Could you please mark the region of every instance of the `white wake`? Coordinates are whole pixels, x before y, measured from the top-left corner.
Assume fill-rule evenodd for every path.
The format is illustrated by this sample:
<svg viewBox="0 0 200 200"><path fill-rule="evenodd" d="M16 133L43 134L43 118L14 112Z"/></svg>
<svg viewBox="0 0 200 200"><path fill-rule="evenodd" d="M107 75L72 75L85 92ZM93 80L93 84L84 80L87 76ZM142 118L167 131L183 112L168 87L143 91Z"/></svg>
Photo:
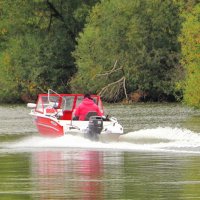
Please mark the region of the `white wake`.
<svg viewBox="0 0 200 200"><path fill-rule="evenodd" d="M119 141L112 142L108 143L96 142L80 137L68 135L62 137L54 138L46 138L39 136L26 137L22 139L17 141L4 144L4 148L8 149L12 149L16 151L35 151L43 149L72 148L78 148L99 150L103 151L107 150L126 151L156 151L177 152L196 153L200 153L200 134L191 131L186 129L175 128L167 127L159 127L154 129L143 129L138 131L130 132L126 134L121 136Z"/></svg>

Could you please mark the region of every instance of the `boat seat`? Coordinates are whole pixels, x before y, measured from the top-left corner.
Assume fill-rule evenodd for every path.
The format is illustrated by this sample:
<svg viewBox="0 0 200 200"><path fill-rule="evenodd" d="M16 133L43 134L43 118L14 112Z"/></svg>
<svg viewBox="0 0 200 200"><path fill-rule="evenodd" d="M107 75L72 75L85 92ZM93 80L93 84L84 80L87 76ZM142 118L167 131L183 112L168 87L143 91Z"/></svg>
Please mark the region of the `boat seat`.
<svg viewBox="0 0 200 200"><path fill-rule="evenodd" d="M98 116L97 112L88 112L85 118L85 121L89 121L89 118L92 116Z"/></svg>
<svg viewBox="0 0 200 200"><path fill-rule="evenodd" d="M47 115L52 115L56 114L56 109L48 107L46 109L45 107L44 113Z"/></svg>
<svg viewBox="0 0 200 200"><path fill-rule="evenodd" d="M72 118L72 111L68 110L64 110L63 113L63 117L62 115L61 120L71 120Z"/></svg>

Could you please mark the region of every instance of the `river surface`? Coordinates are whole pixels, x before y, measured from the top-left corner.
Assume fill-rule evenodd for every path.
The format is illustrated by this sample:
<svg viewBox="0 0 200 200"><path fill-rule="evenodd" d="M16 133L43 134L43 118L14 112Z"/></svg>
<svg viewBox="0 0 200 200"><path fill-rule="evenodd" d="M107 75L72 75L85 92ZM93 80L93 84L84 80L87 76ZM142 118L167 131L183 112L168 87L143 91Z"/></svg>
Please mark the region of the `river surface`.
<svg viewBox="0 0 200 200"><path fill-rule="evenodd" d="M16 106L0 105L0 200L59 200L63 199L98 200L126 199L143 200L149 199L156 200L172 200L176 199L183 200L193 200L200 199L200 111L189 108L179 104L145 104L124 105L106 105L105 109L107 113L116 117L123 126L126 134L122 136L119 141L107 143L93 142L83 138L68 135L60 138L44 138L40 136L34 126L31 116L27 114L31 111L24 105Z"/></svg>

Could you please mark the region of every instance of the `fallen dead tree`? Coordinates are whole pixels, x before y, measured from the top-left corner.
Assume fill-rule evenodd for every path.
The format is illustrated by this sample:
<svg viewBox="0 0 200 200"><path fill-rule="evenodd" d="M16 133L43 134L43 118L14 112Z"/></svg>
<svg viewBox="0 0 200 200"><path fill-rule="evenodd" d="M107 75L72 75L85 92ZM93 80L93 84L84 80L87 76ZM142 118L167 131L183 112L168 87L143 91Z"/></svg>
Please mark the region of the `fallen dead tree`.
<svg viewBox="0 0 200 200"><path fill-rule="evenodd" d="M122 73L122 77L116 81L114 81L103 87L98 94L105 100L111 102L115 102L125 97L127 100L128 98L126 87L126 78L124 74L124 71L123 66L120 66L118 69L117 66L117 60L116 60L114 65L113 68L109 71L102 74L98 74L95 76L104 77L106 78L104 79L108 79L110 75L117 72L121 72Z"/></svg>

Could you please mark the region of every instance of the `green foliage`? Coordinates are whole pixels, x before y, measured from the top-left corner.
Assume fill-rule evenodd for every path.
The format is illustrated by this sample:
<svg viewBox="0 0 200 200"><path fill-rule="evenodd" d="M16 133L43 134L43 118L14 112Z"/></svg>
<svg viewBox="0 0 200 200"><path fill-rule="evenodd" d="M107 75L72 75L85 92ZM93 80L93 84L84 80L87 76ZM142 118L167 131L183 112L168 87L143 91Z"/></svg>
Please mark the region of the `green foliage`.
<svg viewBox="0 0 200 200"><path fill-rule="evenodd" d="M175 73L179 65L178 60L180 48L177 39L180 29L180 22L178 6L172 1L163 1L159 0L155 1L143 1L137 0L133 1L125 0L119 0L111 1L105 0L95 6L92 11L83 32L79 35L77 47L73 54L75 58L79 70L76 76L71 83L74 91L79 91L90 90L93 92L98 92L107 85L118 80L124 75L126 79L126 86L129 93L138 89L149 92L153 96L157 96L162 93L171 94L174 92L174 86L176 78ZM100 75L111 70L116 60L118 61L118 67L122 66L124 70L119 70L105 77Z"/></svg>
<svg viewBox="0 0 200 200"><path fill-rule="evenodd" d="M72 75L76 72L76 68L74 64L74 59L71 55L76 43L75 39L77 35L83 27L87 15L91 8L97 1L87 1L86 3L81 0L70 0L66 1L48 0L32 0L34 1L18 0L14 1L10 0L1 0L0 5L0 17L1 21L0 26L0 82L1 86L0 95L0 101L13 102L22 100L27 101L34 98L40 92L46 91L47 88L52 88L59 92L66 92L70 90L69 84L68 83Z"/></svg>
<svg viewBox="0 0 200 200"><path fill-rule="evenodd" d="M1 78L0 82L2 86L0 94L1 96L1 100L9 102L16 101L20 101L21 95L26 94L26 96L28 91L30 94L35 92L35 88L37 83L37 77L39 68L35 68L33 62L37 63L39 59L38 53L39 50L37 44L37 39L32 38L32 36L30 40L29 35L25 35L23 39L21 38L14 38L9 40L9 44L7 48L2 54L2 59L0 60L1 72L0 76Z"/></svg>
<svg viewBox="0 0 200 200"><path fill-rule="evenodd" d="M182 63L186 70L186 79L184 83L184 99L185 101L188 105L200 108L200 4L196 4L193 8L185 11L184 14L185 20L183 24L182 31L180 38L182 49Z"/></svg>
<svg viewBox="0 0 200 200"><path fill-rule="evenodd" d="M174 95L177 89L174 85L182 78L183 85L178 82L179 86L178 91L184 90L184 100L189 105L199 107L200 87L199 77L200 73L199 49L200 11L198 0L170 0L166 1L158 0L136 0L132 1L126 0L103 0L98 4L99 0L70 0L66 1L50 0L34 0L30 1L22 0L0 0L0 102L8 102L27 101L35 98L38 93L47 89L51 88L59 92L81 92L89 91L97 93L107 86L112 86L115 90L109 87L104 91L109 91L117 94L119 99L126 94L122 92L123 85L118 81L126 79L126 87L128 94L137 90L148 93L152 98L157 99L161 95ZM182 55L181 66L179 62L180 46L179 41L182 47ZM183 16L185 20L182 27L182 31L178 41ZM184 66L186 74L185 80L182 66ZM72 78L77 71L76 77ZM182 10L183 15L179 16ZM120 87L116 92L116 87Z"/></svg>

